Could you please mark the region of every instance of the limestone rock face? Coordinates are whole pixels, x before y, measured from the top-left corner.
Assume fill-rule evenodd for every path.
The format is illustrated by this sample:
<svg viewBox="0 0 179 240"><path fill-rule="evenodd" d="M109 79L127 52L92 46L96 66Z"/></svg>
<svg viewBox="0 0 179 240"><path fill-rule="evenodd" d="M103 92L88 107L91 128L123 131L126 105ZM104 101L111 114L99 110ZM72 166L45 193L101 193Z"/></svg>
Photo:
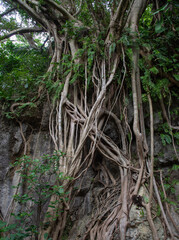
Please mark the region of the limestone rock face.
<svg viewBox="0 0 179 240"><path fill-rule="evenodd" d="M22 124L22 132L19 125L16 121L6 119L0 116L0 139L1 137L0 146L0 210L4 218L7 213L12 201L12 197L15 193L15 189L12 187L17 185L19 176L18 174L14 172L10 165L10 164L16 162L17 158L23 156L24 152L24 143L22 135L23 134L26 139L27 143L27 154L30 155L34 158L38 158L44 154L48 154L53 153L54 146L53 145L50 137L48 131L41 131L37 130L33 131L26 122Z"/></svg>
<svg viewBox="0 0 179 240"><path fill-rule="evenodd" d="M175 163L177 160L177 158L174 150L172 144L166 144L165 147L162 143L161 137L159 136L155 136L155 141L154 146L155 158L157 162L158 160L158 164L163 165L169 165ZM177 146L176 147L177 152L179 150Z"/></svg>
<svg viewBox="0 0 179 240"><path fill-rule="evenodd" d="M3 217L7 216L9 207L11 206L12 198L16 190L11 187L17 185L19 175L13 171L10 164L16 161L17 157L23 156L24 142L22 135L22 132L27 142L27 153L33 158L38 158L44 154L53 154L54 146L48 131L48 106L44 107L42 120L36 125L35 121L31 123L34 126L30 126L28 122L23 122L21 131L18 123L16 121L4 119L1 115L0 124L0 135L1 139L0 144L0 211ZM70 208L64 235L64 239L73 240L79 240L83 237L92 218L93 217L94 209L96 209L94 198L100 191L100 186L94 184L96 174L95 169L91 166L85 174L75 183L74 190L76 193ZM132 204L132 206L129 217L129 226L126 238L128 240L152 240L152 233L148 224L144 208L139 208ZM164 164L164 177L166 177L168 173L167 172L170 167L166 167L165 163L169 165L173 162L175 162L174 153L171 146L163 146L159 136L155 138L155 153L159 160L160 164ZM177 183L174 187L175 191L171 197L177 204L171 207L171 212L177 225L179 225L179 216L176 209L179 208L179 202L176 201L179 193L179 186ZM104 131L119 145L121 144L114 123L109 123ZM162 227L162 223L159 217L156 217L154 221L157 231L158 229L159 239L161 240L165 239L165 234ZM114 177L117 173L115 167L109 164L107 165ZM145 188L141 188L139 194L144 197L147 197L147 193ZM171 179L175 179L179 178L177 170L175 174L171 176ZM119 234L115 232L114 240L119 240ZM158 124L158 120L156 119L156 124Z"/></svg>
<svg viewBox="0 0 179 240"><path fill-rule="evenodd" d="M129 217L130 221L130 225L127 232L127 236L126 238L130 240L152 240L152 233L150 229L150 227L147 221L147 219L146 210L142 207L137 207L137 206L133 204L131 209ZM161 221L157 216L154 221L155 226L158 233L159 239L165 239L164 234L163 228L161 226ZM142 187L139 192L139 195L145 198L148 194L145 188L143 187Z"/></svg>

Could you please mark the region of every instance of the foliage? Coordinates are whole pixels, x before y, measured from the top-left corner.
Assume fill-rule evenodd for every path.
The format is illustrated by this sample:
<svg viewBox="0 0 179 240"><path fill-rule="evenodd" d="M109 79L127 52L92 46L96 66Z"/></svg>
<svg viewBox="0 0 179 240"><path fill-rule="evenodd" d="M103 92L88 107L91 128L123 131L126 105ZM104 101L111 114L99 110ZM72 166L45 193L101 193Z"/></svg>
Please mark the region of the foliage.
<svg viewBox="0 0 179 240"><path fill-rule="evenodd" d="M114 221L119 221L119 228L127 229L128 221L126 211L131 203L129 195L124 193L130 192L131 187L128 183L133 186L136 192L140 189L140 183L150 173L150 179L153 179L153 166L149 172L147 168L146 144L150 130L146 128L143 116L149 120L149 113L152 117L151 105L159 111L158 101L162 102L163 122L154 133L160 135L164 147L178 139L178 132L171 128L173 118L177 113L175 106L170 108L177 96L177 91L174 86L178 84L178 60L179 49L175 47L177 43L178 9L175 1L123 1L102 0L48 1L41 0L39 1L21 1L20 7L27 9L33 20L23 10L19 11L25 25L36 26L41 25L48 36L47 40L51 62L48 62L47 51L42 52L37 49L30 49L22 36L17 37L17 42L22 41L23 45L9 41L1 43L0 80L0 98L11 104L17 102L18 109L34 106L34 100L37 96L37 91L41 86L46 87L50 107L49 130L56 149L62 146L64 151L69 153L72 158L72 162L64 161L64 167L70 175L76 178L81 177L95 161L100 150L100 167L96 169L101 183L101 193L96 198L97 205L101 207L96 211L98 216L94 214L93 222L85 234L86 239L91 235L95 238L105 234L109 239L115 230L113 226ZM16 168L20 167L19 173L21 178L14 199L21 209L12 216L17 220L19 228L18 234L13 226L10 232L16 234L15 239L20 239L27 236L37 236L44 218L43 209L49 207L45 220L49 218L45 225L52 236L63 236L63 232L67 218L66 212L58 220L59 214L57 200L50 201L51 196L55 196L58 201L67 198L60 180L64 180L58 170L60 166L59 161L60 153L56 153L52 156L47 155L39 159L32 159L26 156L17 163ZM13 19L3 18L0 26L5 33L19 26ZM109 133L104 134L106 125L114 119L115 124L114 131L118 129L119 141ZM106 158L118 166L120 180L110 173L110 164L106 164ZM150 209L147 213L151 228L155 228ZM136 136L136 153L131 153L131 143ZM116 198L121 199L121 195L124 201L122 205L111 204ZM153 201L147 195L144 199L145 206ZM122 212L117 219L110 214L115 211ZM166 192L174 183L165 182ZM133 114L130 113L130 103L133 96ZM117 197L115 187L120 185L121 191ZM125 239L125 231L120 231L120 239ZM146 8L141 17L140 14L145 2ZM24 186L28 187L26 192L19 192ZM164 202L169 201L160 192ZM139 171L133 171L132 168L134 164ZM53 210L54 216L50 215L49 208ZM36 43L40 46L40 40L36 39ZM17 7L19 1L13 0ZM4 231L8 232L7 227L3 226ZM43 238L49 239L46 233ZM53 234L52 225L56 230ZM50 223L52 216L54 224ZM142 208L141 216L145 213ZM159 208L156 215L160 215ZM72 198L73 193L69 186ZM135 6L139 3L140 8ZM174 114L170 113L171 108Z"/></svg>
<svg viewBox="0 0 179 240"><path fill-rule="evenodd" d="M156 11L153 12L153 4L149 4L140 20L140 26L139 24L140 32L140 39L139 43L146 52L146 59L140 59L140 67L143 73L142 79L142 83L145 90L146 91L150 90L152 97L157 100L159 95L161 98L161 92L165 94L169 92L169 83L167 75L169 73L173 75L176 80L178 79L177 74L179 65L177 60L179 56L178 48L174 48L173 46L177 46L177 32L176 30L179 22L177 17L178 11L175 1L169 1L166 3ZM160 14L160 20L158 20L158 14Z"/></svg>
<svg viewBox="0 0 179 240"><path fill-rule="evenodd" d="M34 97L34 93L36 95L39 83L39 81L45 72L48 63L48 59L45 51L42 54L39 50L29 49L28 47L14 43L9 40L5 43L1 43L0 46L0 100L13 101L17 102L18 101L24 101L22 102L28 101Z"/></svg>
<svg viewBox="0 0 179 240"><path fill-rule="evenodd" d="M176 205L176 202L172 200L174 200L175 199L171 196L175 196L176 192L175 186L179 184L179 180L175 178L173 178L171 177L172 173L177 172L179 168L179 165L178 164L174 164L169 170L168 168L167 174L164 179L164 188L168 197L166 197L165 199L163 191L162 193L161 191L162 200L167 203L172 205ZM177 196L177 200L178 202L178 198Z"/></svg>
<svg viewBox="0 0 179 240"><path fill-rule="evenodd" d="M62 183L65 179L67 181L71 179L68 177L64 177L62 172L59 172L59 167L61 158L65 155L59 151L51 155L44 155L39 159L33 159L26 155L21 158L11 166L20 169L15 172L20 175L21 179L18 185L13 187L18 190L21 187L27 185L27 192L18 192L14 195L14 199L16 203L20 204L20 208L18 212L12 213L15 220L15 223L7 225L6 223L1 221L0 224L1 228L0 233L8 233L8 236L2 239L10 240L14 239L18 240L23 239L30 236L30 237L37 236L39 228L42 224L44 211L44 207L47 208L47 206L51 208L55 208L57 202L49 202L52 195L55 196L55 195L62 199L63 198L67 198ZM58 217L59 209L58 209L55 216L53 216L53 220ZM50 215L47 211L46 216L47 214L50 219ZM34 222L34 224L31 223Z"/></svg>

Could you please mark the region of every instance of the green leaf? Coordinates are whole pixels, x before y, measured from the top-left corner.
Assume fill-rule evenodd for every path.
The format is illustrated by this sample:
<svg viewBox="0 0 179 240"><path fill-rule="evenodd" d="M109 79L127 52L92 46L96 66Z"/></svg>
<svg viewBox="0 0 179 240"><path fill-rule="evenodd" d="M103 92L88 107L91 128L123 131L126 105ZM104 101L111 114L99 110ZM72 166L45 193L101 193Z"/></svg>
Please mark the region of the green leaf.
<svg viewBox="0 0 179 240"><path fill-rule="evenodd" d="M179 165L174 164L172 167L172 170L179 170Z"/></svg>
<svg viewBox="0 0 179 240"><path fill-rule="evenodd" d="M157 33L161 33L166 30L165 29L163 26L163 21L161 20L157 22L155 26L155 32Z"/></svg>
<svg viewBox="0 0 179 240"><path fill-rule="evenodd" d="M171 185L169 184L164 184L165 191L166 190L167 190L171 188Z"/></svg>
<svg viewBox="0 0 179 240"><path fill-rule="evenodd" d="M160 135L162 142L163 145L166 146L166 144L171 144L172 140L170 136L167 134L160 134Z"/></svg>
<svg viewBox="0 0 179 240"><path fill-rule="evenodd" d="M160 12L166 10L164 9L168 6L168 2L166 5L160 8L155 12L151 15L154 15Z"/></svg>
<svg viewBox="0 0 179 240"><path fill-rule="evenodd" d="M115 50L116 46L116 43L114 42L110 45L109 52L110 57L111 55Z"/></svg>
<svg viewBox="0 0 179 240"><path fill-rule="evenodd" d="M62 188L60 188L59 191L60 194L64 194L64 189Z"/></svg>
<svg viewBox="0 0 179 240"><path fill-rule="evenodd" d="M64 175L63 177L63 172L60 172L59 174L59 178L62 179L63 179Z"/></svg>
<svg viewBox="0 0 179 240"><path fill-rule="evenodd" d="M166 135L165 138L167 143L170 144L171 144L171 140L172 141L170 136L168 135Z"/></svg>
<svg viewBox="0 0 179 240"><path fill-rule="evenodd" d="M174 74L175 79L178 81L179 81L179 74Z"/></svg>
<svg viewBox="0 0 179 240"><path fill-rule="evenodd" d="M48 237L48 233L45 233L44 235L44 239L47 239Z"/></svg>
<svg viewBox="0 0 179 240"><path fill-rule="evenodd" d="M150 72L155 73L153 74L158 74L159 70L155 67L151 67L153 68L150 68Z"/></svg>
<svg viewBox="0 0 179 240"><path fill-rule="evenodd" d="M77 79L79 75L78 74L74 74L74 75L70 81L70 84L73 84Z"/></svg>
<svg viewBox="0 0 179 240"><path fill-rule="evenodd" d="M1 228L5 227L7 223L2 221L0 221L0 231L1 229Z"/></svg>

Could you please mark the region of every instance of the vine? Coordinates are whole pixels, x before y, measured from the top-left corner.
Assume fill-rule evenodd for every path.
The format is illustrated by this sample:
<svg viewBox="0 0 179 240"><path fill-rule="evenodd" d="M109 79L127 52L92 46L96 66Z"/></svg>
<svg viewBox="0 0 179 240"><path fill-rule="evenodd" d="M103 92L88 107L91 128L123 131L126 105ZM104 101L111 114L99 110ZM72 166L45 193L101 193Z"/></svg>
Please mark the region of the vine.
<svg viewBox="0 0 179 240"><path fill-rule="evenodd" d="M30 1L14 0L14 4L26 11L49 35L49 49L51 49L51 58L45 75L41 76L38 88L38 97L34 101L38 101L42 92L46 93L51 109L49 116L49 133L53 141L55 151L63 151L66 155L61 155L57 171L64 173L64 177L68 176L73 180L69 182L63 179L63 186L64 192L68 193L67 199L61 200L61 195L56 194L56 185L46 187L50 192L49 199L54 205L47 208L48 216L38 216L42 219L43 225L38 227L39 234L36 238L50 237L54 240L62 238L72 200L74 196L73 187L76 181L81 179L91 166L97 171L96 181L102 184L98 196L94 196L95 206L93 210L93 217L89 223L86 231L81 239L112 239L115 232L119 231L120 240L126 239L130 211L133 204L146 210L148 222L152 231L153 240L159 239L158 233L155 224L152 210L157 202L166 228L171 239L177 236L172 230L167 217L171 216L168 206L163 203L159 187L156 182L154 156L154 140L155 136L153 110L154 103L160 101L164 122L163 126L165 133L160 133L163 144L172 144L177 155L175 140L177 136L178 126L173 125L170 112L172 91L176 94L174 87L178 86L178 79L176 61L178 54L174 48L176 35L175 30L177 19L171 15L177 13L175 3L160 4L156 1L148 4L147 0L95 1L66 1ZM113 122L119 137L119 144L110 135L105 132L105 128L109 122ZM25 102L22 98L12 105L11 109L14 113L14 106L24 107L31 104L24 96ZM133 127L128 118L128 104L131 100L133 104ZM149 185L147 202L139 193L144 184ZM150 130L146 129L145 118L145 107L148 111L150 118ZM114 165L117 170L116 177L111 171L109 165ZM160 179L164 195L166 194L162 177ZM132 153L131 146L135 144L135 153ZM23 194L19 199L28 201ZM170 42L168 48L163 49L168 41ZM176 228L176 224L172 218L172 225ZM147 139L150 132L150 145ZM13 58L11 62L16 62L17 58ZM100 156L100 162L96 156ZM63 212L59 211L63 206ZM51 223L45 225L46 221ZM36 26L33 31L37 30Z"/></svg>

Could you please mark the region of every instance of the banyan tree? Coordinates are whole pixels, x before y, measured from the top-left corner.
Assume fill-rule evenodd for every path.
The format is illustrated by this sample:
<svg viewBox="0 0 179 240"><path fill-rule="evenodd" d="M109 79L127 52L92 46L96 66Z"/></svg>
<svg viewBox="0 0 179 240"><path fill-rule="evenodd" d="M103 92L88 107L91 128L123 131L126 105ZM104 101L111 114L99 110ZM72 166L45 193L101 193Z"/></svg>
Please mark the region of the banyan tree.
<svg viewBox="0 0 179 240"><path fill-rule="evenodd" d="M166 193L163 187L163 180L157 176L159 172L155 174L154 161L155 152L154 148L155 138L153 105L161 110L163 121L168 127L175 154L178 159L175 141L175 135L178 128L172 121L169 110L173 96L171 92L177 93L179 84L176 69L169 70L167 63L158 55L162 54L169 58L178 53L175 49L177 30L177 5L175 1L145 0L118 0L114 1L98 0L41 0L3 0L7 10L1 16L1 20L11 12L18 12L31 20L29 26L23 26L6 31L1 36L1 42L4 42L13 35L20 35L26 37L31 48L37 48L33 39L34 34L38 32L44 39L43 47L49 54L49 63L46 71L39 82L35 97L27 102L21 101L11 102L10 111L22 129L21 117L16 115L16 111L24 104L43 102L48 102L50 106L49 114L48 131L53 143L53 148L59 155L59 161L58 170L64 177L61 183L67 195L66 199L53 193L48 201L54 203L53 207L45 207L48 214L48 219L43 211L39 219L38 234L32 234L32 239L44 239L44 235L54 240L61 239L68 220L69 209L77 191L73 187L78 185L78 192L80 188L80 182L91 167L95 172L94 182L98 183L100 188L93 200L92 216L86 227L86 232L78 239L113 239L117 231L121 240L127 239L126 232L131 223L129 215L133 205L145 210L148 222L154 239L160 239L154 222L156 205L160 208L163 225L169 239L175 239L178 229L173 220L166 202L162 200L161 192ZM21 131L24 143L24 155L28 155L27 148L27 140ZM146 198L140 195L141 188L145 188ZM49 91L47 83L53 85L53 91ZM174 34L169 39L167 33ZM115 131L115 137L111 132ZM112 127L107 131L109 125Z"/></svg>

